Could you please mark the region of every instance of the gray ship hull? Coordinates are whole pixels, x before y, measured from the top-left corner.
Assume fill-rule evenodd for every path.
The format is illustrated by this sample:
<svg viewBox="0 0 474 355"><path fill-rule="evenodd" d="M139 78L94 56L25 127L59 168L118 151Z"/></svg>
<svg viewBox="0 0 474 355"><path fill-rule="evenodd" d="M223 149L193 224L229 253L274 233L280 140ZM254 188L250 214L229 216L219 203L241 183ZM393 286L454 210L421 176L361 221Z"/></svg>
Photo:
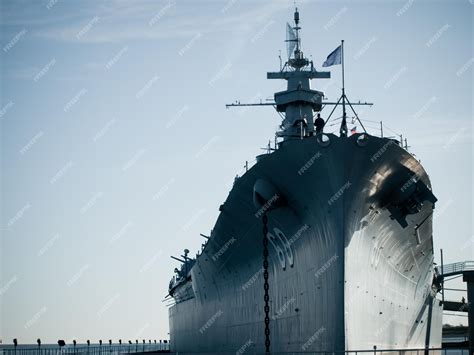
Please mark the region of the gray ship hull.
<svg viewBox="0 0 474 355"><path fill-rule="evenodd" d="M243 176L236 181L221 211L210 239L190 271L190 280L174 289L176 303L169 310L171 350L181 353L264 353L262 213L267 211L271 244L269 259L271 352L306 352L380 349L441 347L441 307L432 287L433 276L432 203L426 201L418 212L399 217L391 201L404 199L417 183L430 187L427 174L415 158L391 140L373 137L358 141L359 134L343 139L330 134L328 145L315 137L287 141L279 150L265 156ZM277 197L259 210L254 203L254 189L257 180L262 180L277 191Z"/></svg>

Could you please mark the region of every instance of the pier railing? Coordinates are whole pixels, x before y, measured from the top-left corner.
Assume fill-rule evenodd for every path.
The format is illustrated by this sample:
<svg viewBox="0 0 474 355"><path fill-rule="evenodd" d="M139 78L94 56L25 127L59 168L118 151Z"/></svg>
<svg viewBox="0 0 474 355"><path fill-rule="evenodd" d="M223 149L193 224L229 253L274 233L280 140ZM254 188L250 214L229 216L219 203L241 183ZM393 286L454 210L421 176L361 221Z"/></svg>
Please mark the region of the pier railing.
<svg viewBox="0 0 474 355"><path fill-rule="evenodd" d="M436 268L440 276L445 277L456 275L459 275L466 271L474 271L474 261L463 261L465 262L460 262L438 266Z"/></svg>
<svg viewBox="0 0 474 355"><path fill-rule="evenodd" d="M332 355L367 355L371 354L376 355L469 355L469 349L465 348L436 348L424 349L394 349L360 350L347 351L333 352L316 351L286 352L271 352L272 355ZM264 353L256 353L258 354L265 355Z"/></svg>
<svg viewBox="0 0 474 355"><path fill-rule="evenodd" d="M135 344L91 345L65 346L61 348L52 346L50 347L42 346L41 348L30 346L32 347L18 346L18 348L1 346L0 350L0 354L5 355L60 355L64 354L93 355L111 355L154 352L157 353L161 352L165 353L176 354L169 351L169 344L164 343L160 344ZM271 352L272 355L372 355L469 355L469 350L466 348L434 348L426 349L420 348L416 349L379 349L363 350L341 351L302 351L280 352ZM229 354L229 351L218 352L206 353L216 355ZM204 354L200 352L181 352L178 354ZM257 354L266 355L262 352L254 352L248 349L248 354Z"/></svg>
<svg viewBox="0 0 474 355"><path fill-rule="evenodd" d="M378 355L469 355L469 349L433 348L430 349L400 349L378 350L361 350L332 352L330 351L304 351L282 352L270 352L269 355L371 355L369 354ZM169 354L190 355L198 354L205 355L219 355L240 354L237 350L237 352L221 351L223 352L180 352L178 353L172 352ZM260 352L255 352L249 349L241 354L268 355L268 353Z"/></svg>
<svg viewBox="0 0 474 355"><path fill-rule="evenodd" d="M52 345L50 346L30 346L26 345L17 347L11 346L0 346L0 355L60 355L64 354L73 355L114 355L135 353L158 352L169 352L169 343L143 344L133 344L105 344L101 345L97 344L92 344L88 346L87 344L74 346L72 345L67 345L62 347Z"/></svg>

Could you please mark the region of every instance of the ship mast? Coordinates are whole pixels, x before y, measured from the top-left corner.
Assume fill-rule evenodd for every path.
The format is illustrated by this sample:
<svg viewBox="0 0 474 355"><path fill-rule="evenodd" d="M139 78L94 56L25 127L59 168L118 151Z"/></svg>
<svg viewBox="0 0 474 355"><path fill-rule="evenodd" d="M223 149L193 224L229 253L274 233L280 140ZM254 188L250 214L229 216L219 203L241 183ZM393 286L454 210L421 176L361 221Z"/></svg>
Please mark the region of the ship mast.
<svg viewBox="0 0 474 355"><path fill-rule="evenodd" d="M283 79L287 80L287 90L274 93L275 107L277 111L284 114L284 118L281 126L281 131L276 134L285 140L299 138L309 135L314 131L313 114L322 110L322 100L324 96L323 92L311 89L310 82L311 79L325 79L330 78L330 72L318 72L314 67L313 62L308 60L305 56L301 48L300 23L299 12L296 7L294 14L294 26L287 25L287 39L286 37L288 59L280 72L271 72L267 73L267 79Z"/></svg>
<svg viewBox="0 0 474 355"><path fill-rule="evenodd" d="M301 48L300 21L298 8L295 8L294 17L294 27L287 23L286 39L288 59L284 65L280 65L280 72L267 72L267 79L283 79L287 81L287 90L274 93L274 101L265 103L240 103L226 104L226 108L240 106L273 106L283 119L280 129L275 136L280 137L283 141L302 138L316 134L313 120L316 114L326 106L334 106L326 122L327 122L338 105L342 105L343 111L343 123L340 130L341 136L347 136L346 109L347 103L355 113L352 105L373 105L366 103L350 103L345 93L344 82L344 69L343 74L342 94L337 102L323 102L324 93L311 88L310 79L328 79L332 76L330 72L316 70L312 61L305 57ZM281 54L279 58L281 64Z"/></svg>

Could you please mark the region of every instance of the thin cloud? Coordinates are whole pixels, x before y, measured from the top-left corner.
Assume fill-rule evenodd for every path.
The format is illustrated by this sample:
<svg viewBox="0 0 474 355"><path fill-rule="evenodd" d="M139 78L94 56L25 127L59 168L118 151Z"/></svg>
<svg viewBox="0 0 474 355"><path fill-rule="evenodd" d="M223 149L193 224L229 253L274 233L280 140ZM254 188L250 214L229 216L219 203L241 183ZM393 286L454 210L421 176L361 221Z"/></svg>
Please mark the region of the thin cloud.
<svg viewBox="0 0 474 355"><path fill-rule="evenodd" d="M66 25L54 25L48 28L40 29L34 33L35 36L58 41L82 43L123 43L136 40L153 40L179 38L192 38L197 32L204 33L227 31L247 33L256 25L262 21L261 14L265 14L268 19L272 14L288 8L287 2L281 1L254 7L249 11L215 16L211 13L206 17L196 18L194 14L176 5L171 7L157 23L150 27L150 20L168 3L157 3L144 2L130 6L125 2L117 0L109 4L87 9L81 18ZM99 18L84 36L77 36L95 17ZM220 11L218 6L215 11Z"/></svg>

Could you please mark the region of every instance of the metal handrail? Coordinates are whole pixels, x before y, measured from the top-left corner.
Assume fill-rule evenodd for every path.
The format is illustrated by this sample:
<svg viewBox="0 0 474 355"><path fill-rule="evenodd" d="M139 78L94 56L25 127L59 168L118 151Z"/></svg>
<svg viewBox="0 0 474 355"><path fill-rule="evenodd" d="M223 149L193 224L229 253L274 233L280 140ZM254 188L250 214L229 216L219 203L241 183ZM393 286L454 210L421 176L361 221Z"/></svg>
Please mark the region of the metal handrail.
<svg viewBox="0 0 474 355"><path fill-rule="evenodd" d="M463 262L458 262L450 264L438 266L436 267L438 274L442 277L452 276L455 275L459 275L466 271L474 271L474 261L465 261Z"/></svg>
<svg viewBox="0 0 474 355"><path fill-rule="evenodd" d="M346 355L369 354L380 355L384 354L397 355L407 355L416 354L421 355L430 354L436 354L449 355L454 352L455 354L462 355L469 355L469 349L465 348L431 348L425 349L422 348L418 349L401 349L367 350L333 351L304 351L282 352L272 352L271 355L297 355L301 354L312 355ZM264 353L256 353L258 354L264 355Z"/></svg>
<svg viewBox="0 0 474 355"><path fill-rule="evenodd" d="M0 345L0 354L7 355L59 355L66 354L89 355L112 355L149 352L165 351L169 351L169 343L144 343L125 344L106 344L100 345L96 344L88 346L84 344L76 345L78 346L68 345L60 348L58 345L43 345L39 347L34 345L20 345L16 347L9 345Z"/></svg>
<svg viewBox="0 0 474 355"><path fill-rule="evenodd" d="M163 350L172 354L176 354L173 352L169 352L169 344L145 344L145 350L143 351L142 344L138 344L138 350L135 344L112 345L92 346L66 346L60 350L52 347L43 349L35 348L22 348L20 347L16 350L10 347L0 346L0 353L11 355L15 354L19 355L23 354L28 355L36 354L41 355L81 354L100 354L104 355L111 354L127 354L131 353ZM448 355L454 352L460 355L469 354L469 350L463 346L458 348L410 348L388 349L378 349L331 351L300 351L272 352L273 355L280 354L292 354L335 355L380 354L399 355L416 354L420 355L431 354L437 354ZM185 352L188 354L200 354L200 352ZM227 354L230 352L216 352L216 354ZM165 349L159 346L167 345Z"/></svg>
<svg viewBox="0 0 474 355"><path fill-rule="evenodd" d="M303 351L281 352L271 352L272 355L297 355L301 354L312 355L348 355L369 354L380 355L384 354L395 355L410 355L415 354L419 355L434 354L448 355L452 354L463 355L469 355L469 348L416 348L414 349L387 349L357 350L335 351ZM264 353L256 353L260 355L264 355Z"/></svg>

